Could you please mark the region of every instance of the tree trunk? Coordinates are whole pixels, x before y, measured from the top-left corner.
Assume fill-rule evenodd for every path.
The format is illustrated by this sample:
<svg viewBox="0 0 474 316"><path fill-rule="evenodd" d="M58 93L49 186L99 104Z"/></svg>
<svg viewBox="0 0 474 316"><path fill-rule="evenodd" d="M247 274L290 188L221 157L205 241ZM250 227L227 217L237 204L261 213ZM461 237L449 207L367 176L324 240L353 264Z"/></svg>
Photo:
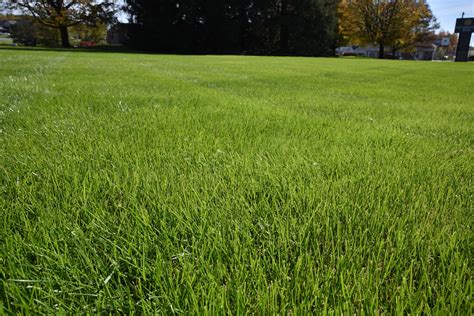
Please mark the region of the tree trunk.
<svg viewBox="0 0 474 316"><path fill-rule="evenodd" d="M289 41L289 28L288 21L289 23L288 10L288 2L287 0L283 0L281 5L281 9L280 36L280 50L282 54L286 54L288 53Z"/></svg>
<svg viewBox="0 0 474 316"><path fill-rule="evenodd" d="M61 38L61 46L64 48L69 48L71 47L69 41L69 37L68 30L66 26L61 26L59 27Z"/></svg>
<svg viewBox="0 0 474 316"><path fill-rule="evenodd" d="M385 49L384 44L380 43L379 44L379 54L378 58L381 59L385 58L384 57L384 51Z"/></svg>

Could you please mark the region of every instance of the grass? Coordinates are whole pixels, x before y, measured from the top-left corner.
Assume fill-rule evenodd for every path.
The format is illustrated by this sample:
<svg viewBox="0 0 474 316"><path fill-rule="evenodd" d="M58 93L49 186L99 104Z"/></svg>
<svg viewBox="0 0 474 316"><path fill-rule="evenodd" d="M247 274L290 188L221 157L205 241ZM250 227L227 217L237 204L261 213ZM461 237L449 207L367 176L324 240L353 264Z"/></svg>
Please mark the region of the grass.
<svg viewBox="0 0 474 316"><path fill-rule="evenodd" d="M471 314L473 309L473 119L474 64L335 59L219 56L184 56L0 49L0 211L0 309L5 313L136 313L327 314Z"/></svg>

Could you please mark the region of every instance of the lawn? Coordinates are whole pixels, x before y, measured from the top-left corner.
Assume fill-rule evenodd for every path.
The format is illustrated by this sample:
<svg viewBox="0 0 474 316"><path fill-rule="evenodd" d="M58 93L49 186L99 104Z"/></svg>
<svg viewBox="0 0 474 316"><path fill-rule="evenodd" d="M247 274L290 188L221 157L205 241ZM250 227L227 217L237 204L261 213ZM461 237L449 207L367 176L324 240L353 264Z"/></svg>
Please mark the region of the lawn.
<svg viewBox="0 0 474 316"><path fill-rule="evenodd" d="M0 313L76 313L293 314L402 314L471 314L473 307L473 270L474 63L441 63L359 59L226 56L187 56L39 50L0 48Z"/></svg>

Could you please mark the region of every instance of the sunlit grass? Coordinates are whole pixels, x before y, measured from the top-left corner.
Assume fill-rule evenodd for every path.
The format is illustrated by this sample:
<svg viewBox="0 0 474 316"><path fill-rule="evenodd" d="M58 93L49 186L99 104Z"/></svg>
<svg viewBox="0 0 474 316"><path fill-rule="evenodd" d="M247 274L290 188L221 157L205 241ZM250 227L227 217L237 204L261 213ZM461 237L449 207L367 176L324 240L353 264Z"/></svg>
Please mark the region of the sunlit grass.
<svg viewBox="0 0 474 316"><path fill-rule="evenodd" d="M58 52L0 49L0 208L0 309L15 313L187 313L219 312L267 314L352 313L468 314L472 312L472 203L474 91L474 64L335 59L218 56L170 56L110 53Z"/></svg>

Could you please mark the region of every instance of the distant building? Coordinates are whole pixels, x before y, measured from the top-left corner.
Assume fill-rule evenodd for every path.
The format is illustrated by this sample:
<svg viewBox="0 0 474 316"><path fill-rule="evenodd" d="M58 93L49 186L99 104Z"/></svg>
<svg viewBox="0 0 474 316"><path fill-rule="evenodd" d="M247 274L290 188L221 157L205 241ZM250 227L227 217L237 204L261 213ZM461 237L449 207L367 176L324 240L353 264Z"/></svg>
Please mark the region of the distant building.
<svg viewBox="0 0 474 316"><path fill-rule="evenodd" d="M417 43L411 51L401 52L397 52L394 57L392 53L390 47L386 47L385 51L385 58L391 58L413 60L432 60L437 47L436 45L429 43ZM376 46L369 45L365 46L352 46L340 47L336 49L336 55L341 56L357 56L364 57L377 58L379 53L379 48Z"/></svg>
<svg viewBox="0 0 474 316"><path fill-rule="evenodd" d="M420 43L415 45L414 59L417 60L433 60L434 54L437 48L437 46L433 44L429 43Z"/></svg>
<svg viewBox="0 0 474 316"><path fill-rule="evenodd" d="M379 49L378 47L370 46L372 45L364 46L357 46L356 45L352 46L340 47L336 49L336 55L341 56L352 56L369 57L374 58L378 57Z"/></svg>
<svg viewBox="0 0 474 316"><path fill-rule="evenodd" d="M107 43L113 45L126 45L129 39L128 32L129 32L130 24L124 23L117 23L110 28L107 33Z"/></svg>

